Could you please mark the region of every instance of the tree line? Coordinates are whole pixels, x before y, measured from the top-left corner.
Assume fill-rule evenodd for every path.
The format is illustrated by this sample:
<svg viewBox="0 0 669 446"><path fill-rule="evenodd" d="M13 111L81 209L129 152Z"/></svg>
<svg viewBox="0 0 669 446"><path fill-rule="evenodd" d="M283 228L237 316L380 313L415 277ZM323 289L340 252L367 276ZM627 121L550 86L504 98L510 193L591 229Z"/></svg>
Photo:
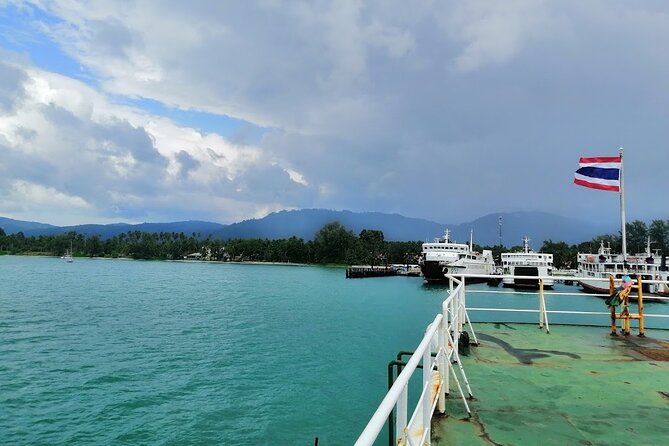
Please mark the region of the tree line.
<svg viewBox="0 0 669 446"><path fill-rule="evenodd" d="M338 222L331 222L322 227L315 235L313 240L291 237L287 239L240 239L224 240L207 238L203 239L196 233L189 234L170 232L151 233L136 231L131 231L103 240L98 235L87 236L73 232L55 235L27 236L20 232L8 235L0 228L0 253L62 256L72 245L74 257L125 257L137 259L174 260L189 258L223 261L281 262L315 264L368 264L375 265L417 263L421 250L422 241L385 241L383 232L379 230L364 229L357 235ZM601 240L615 252L621 252L622 238L620 234L606 234L582 243L571 245L561 241L546 240L539 251L554 254L554 267L560 269L576 268L577 252L597 252ZM669 250L669 220L653 220L649 226L642 221L636 220L626 225L627 253L644 253L650 236L652 250L667 254ZM495 259L499 260L502 252L523 250L520 245L509 248L501 245L489 246L474 245L474 250L492 249Z"/></svg>
<svg viewBox="0 0 669 446"><path fill-rule="evenodd" d="M386 241L382 231L363 229L358 236L338 222L327 224L316 233L313 240L306 241L302 238L292 237L285 239L240 239L224 240L207 238L203 239L196 233L189 234L170 232L151 233L136 231L131 231L102 240L98 235L87 236L74 232L54 235L26 236L21 232L7 235L0 227L0 254L61 256L72 247L74 257L96 257L145 259L150 260L177 260L186 258L221 261L247 261L319 264L364 264L416 263L421 250L421 242Z"/></svg>

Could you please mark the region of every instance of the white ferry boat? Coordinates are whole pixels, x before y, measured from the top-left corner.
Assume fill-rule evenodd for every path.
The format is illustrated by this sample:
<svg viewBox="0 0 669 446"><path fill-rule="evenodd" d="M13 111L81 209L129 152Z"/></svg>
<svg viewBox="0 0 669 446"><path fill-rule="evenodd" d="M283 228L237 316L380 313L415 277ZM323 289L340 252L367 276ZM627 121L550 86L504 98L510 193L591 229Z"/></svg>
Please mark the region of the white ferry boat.
<svg viewBox="0 0 669 446"><path fill-rule="evenodd" d="M652 253L650 247L650 237L647 243L646 252L628 256L612 253L610 246L604 246L604 241L600 242L598 253L578 253L577 261L578 261L577 275L580 276L579 283L587 293L609 294L609 283L600 279L608 279L611 275L619 281L625 274L634 279L640 276L644 293L664 296L669 295L669 283L643 283L649 280L669 280L666 264L666 257L660 256L657 251Z"/></svg>
<svg viewBox="0 0 669 446"><path fill-rule="evenodd" d="M422 250L419 263L424 279L428 282L446 282L445 274L483 274L487 275L495 273L495 264L491 250L485 250L481 253L473 251L473 235L470 239L470 244L458 243L450 240L450 230L446 229L442 238L435 238L433 242L422 243ZM467 278L467 282L481 282L487 279Z"/></svg>
<svg viewBox="0 0 669 446"><path fill-rule="evenodd" d="M539 288L539 279L518 278L514 276L541 276L539 277L551 276L553 272L553 254L543 253L538 253L531 250L529 246L529 239L527 236L523 238L524 248L523 252L509 252L501 254L502 267L504 276L502 282L504 287L527 288ZM547 288L552 288L554 284L554 279L543 279L543 285Z"/></svg>

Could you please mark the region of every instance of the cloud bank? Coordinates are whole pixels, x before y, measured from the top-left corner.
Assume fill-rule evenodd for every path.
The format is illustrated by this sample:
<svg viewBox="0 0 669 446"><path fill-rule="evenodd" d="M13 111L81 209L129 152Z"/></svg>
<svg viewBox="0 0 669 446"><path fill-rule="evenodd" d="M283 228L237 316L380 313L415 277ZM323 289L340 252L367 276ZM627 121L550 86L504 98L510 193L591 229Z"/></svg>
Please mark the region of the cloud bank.
<svg viewBox="0 0 669 446"><path fill-rule="evenodd" d="M665 205L647 192L667 188L663 176L652 167L667 165L666 134L669 62L663 45L669 40L669 7L660 2L425 1L411 4L399 1L268 1L224 4L168 2L22 2L4 6L5 16L17 16L25 26L7 19L5 56L0 64L0 196L0 215L58 223L202 219L228 223L282 209L315 207L392 212L444 222L460 222L496 211L537 210L594 218L616 218L617 195L578 189L570 183L580 155L614 155L624 146L628 218L667 218ZM40 38L56 48L76 68L52 69L40 60ZM187 113L197 113L200 120L182 120ZM237 123L232 131L220 122Z"/></svg>

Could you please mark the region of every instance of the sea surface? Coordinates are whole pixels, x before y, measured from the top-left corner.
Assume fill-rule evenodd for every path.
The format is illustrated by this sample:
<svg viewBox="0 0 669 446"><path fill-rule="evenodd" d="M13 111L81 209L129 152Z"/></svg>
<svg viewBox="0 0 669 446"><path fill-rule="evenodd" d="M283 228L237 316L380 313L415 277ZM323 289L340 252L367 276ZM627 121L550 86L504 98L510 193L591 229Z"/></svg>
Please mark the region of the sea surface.
<svg viewBox="0 0 669 446"><path fill-rule="evenodd" d="M314 445L316 437L320 446L353 444L387 391L387 366L400 350L414 350L448 294L446 286L426 286L419 277L346 279L344 269L307 266L85 259L76 258L73 264L51 257L0 256L0 445L67 445L90 444L113 445ZM484 307L507 305L537 309L537 296L488 293L486 284L474 288L485 293L468 293L468 306ZM606 312L601 298L586 296L548 296L547 307ZM503 316L471 311L473 320L537 320L537 314L508 313ZM548 321L608 324L606 316L553 316ZM669 305L648 303L645 311L667 314ZM669 327L668 319L647 319L647 327ZM555 291L576 292L576 287L558 286Z"/></svg>

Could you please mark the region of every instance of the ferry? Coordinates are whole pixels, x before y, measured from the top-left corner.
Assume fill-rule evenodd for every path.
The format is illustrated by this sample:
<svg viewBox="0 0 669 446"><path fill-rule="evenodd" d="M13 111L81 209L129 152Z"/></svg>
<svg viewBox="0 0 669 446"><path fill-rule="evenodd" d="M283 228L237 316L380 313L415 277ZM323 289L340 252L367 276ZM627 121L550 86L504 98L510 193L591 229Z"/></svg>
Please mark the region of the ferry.
<svg viewBox="0 0 669 446"><path fill-rule="evenodd" d="M628 256L613 253L609 244L605 247L604 240L600 241L600 246L597 253L578 253L577 260L577 274L580 278L578 282L586 292L601 294L609 294L609 286L600 279L612 276L617 280L627 275L634 279L638 277L642 278L642 285L644 293L652 295L669 295L669 282L650 283L645 281L657 281L668 280L666 256L660 256L658 252L652 253L650 246L650 238L647 238L646 252Z"/></svg>
<svg viewBox="0 0 669 446"><path fill-rule="evenodd" d="M524 247L522 252L509 252L501 254L503 273L502 283L504 287L525 288L539 288L539 280L535 279L522 278L516 276L531 276L544 277L543 284L545 288L552 288L554 284L554 280L550 278L544 278L547 276L551 276L553 272L553 254L543 253L538 253L531 250L529 246L529 239L527 236L523 238Z"/></svg>
<svg viewBox="0 0 669 446"><path fill-rule="evenodd" d="M422 250L419 261L420 270L426 282L446 282L446 274L478 274L483 275L495 273L495 264L491 250L485 250L481 253L473 251L473 230L470 235L470 244L460 243L450 240L450 230L446 229L443 236L422 244ZM473 277L470 281L479 282L487 280Z"/></svg>

